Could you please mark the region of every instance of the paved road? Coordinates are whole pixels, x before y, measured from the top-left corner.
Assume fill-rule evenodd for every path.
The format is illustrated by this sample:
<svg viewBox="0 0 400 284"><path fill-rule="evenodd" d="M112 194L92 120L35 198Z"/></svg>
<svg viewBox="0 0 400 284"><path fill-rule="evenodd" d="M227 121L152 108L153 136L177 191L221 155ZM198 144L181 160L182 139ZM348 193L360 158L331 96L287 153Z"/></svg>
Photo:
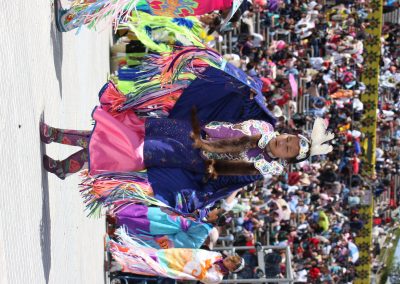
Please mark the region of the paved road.
<svg viewBox="0 0 400 284"><path fill-rule="evenodd" d="M73 33L59 34L52 23L53 11L50 1L32 1L0 1L0 32L2 39L0 45L1 80L0 85L0 179L1 183L0 196L0 283L97 283L103 283L103 248L104 220L93 220L86 218L82 201L77 188L79 177L73 176L62 181L51 175L47 175L42 169L41 156L45 152L51 156L58 158L66 157L75 150L58 144L42 147L39 138L38 127L41 116L51 125L64 128L91 129L90 113L96 102L98 91L105 82L109 68L109 45L110 31L105 28L100 32L91 32L84 30L77 36Z"/></svg>

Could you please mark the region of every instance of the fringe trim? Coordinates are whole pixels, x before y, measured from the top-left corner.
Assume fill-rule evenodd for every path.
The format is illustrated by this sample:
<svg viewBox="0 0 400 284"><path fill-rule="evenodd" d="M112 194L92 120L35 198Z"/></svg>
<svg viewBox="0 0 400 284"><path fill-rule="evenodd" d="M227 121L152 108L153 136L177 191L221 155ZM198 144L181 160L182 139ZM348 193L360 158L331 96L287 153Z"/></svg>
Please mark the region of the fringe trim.
<svg viewBox="0 0 400 284"><path fill-rule="evenodd" d="M171 53L165 53L161 56L155 55L150 55L147 63L154 68L159 68L160 74L160 81L162 86L165 85L172 84L177 81L180 75L184 73L190 73L198 76L200 75L199 71L201 67L205 67L212 66L218 68L222 65L223 59L219 53L211 49L191 46L192 47L177 47L175 51Z"/></svg>
<svg viewBox="0 0 400 284"><path fill-rule="evenodd" d="M119 204L126 202L142 203L147 205L151 205L163 207L169 207L169 206L153 197L153 192L151 186L148 181L146 172L123 173L109 172L93 176L90 176L86 170L81 175L83 176L83 180L80 186L80 192L84 200L89 217L100 217L103 213L103 208L108 208L114 204Z"/></svg>
<svg viewBox="0 0 400 284"><path fill-rule="evenodd" d="M81 3L76 0L72 6L77 10L76 16L74 17L74 21L79 21L79 19L84 18L83 24L87 24L89 29L94 28L100 20L110 17L111 18L110 22L114 21L113 22L113 26L114 30L117 30L119 24L122 23L127 22L130 15L132 11L136 11L139 0L98 0L92 3Z"/></svg>
<svg viewBox="0 0 400 284"><path fill-rule="evenodd" d="M148 275L166 277L171 277L160 264L150 256L151 254L155 255L157 250L148 246L139 240L128 235L125 228L121 228L116 231L118 242L109 239L107 243L107 248L114 258L123 268L123 272L127 272L144 275Z"/></svg>
<svg viewBox="0 0 400 284"><path fill-rule="evenodd" d="M201 33L205 31L196 17L178 18L159 16L155 17L146 13L138 11L137 14L133 14L127 23L121 26L129 28L146 47L159 53L170 52L173 50L173 45L177 45L206 47L200 38ZM154 35L153 32L154 31L159 34Z"/></svg>
<svg viewBox="0 0 400 284"><path fill-rule="evenodd" d="M202 48L191 46L178 48L173 52L169 52L158 55L153 54L147 56L142 64L139 68L121 70L121 75L124 79L123 82L129 84L123 87L127 93L125 102L122 98L115 98L119 100L113 106L113 110L124 111L132 108L140 117L167 116L170 111L185 89L189 86L192 81L201 76L201 72L207 67L211 66L220 69L223 63L223 59L219 53L209 48Z"/></svg>

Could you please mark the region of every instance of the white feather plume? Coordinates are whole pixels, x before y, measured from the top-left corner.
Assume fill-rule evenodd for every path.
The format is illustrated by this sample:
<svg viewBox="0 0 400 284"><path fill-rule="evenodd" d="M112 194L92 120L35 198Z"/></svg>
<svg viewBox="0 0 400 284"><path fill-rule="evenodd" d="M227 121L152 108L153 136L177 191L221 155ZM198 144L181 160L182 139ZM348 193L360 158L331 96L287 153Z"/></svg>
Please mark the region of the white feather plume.
<svg viewBox="0 0 400 284"><path fill-rule="evenodd" d="M325 123L324 119L318 117L318 118L315 119L312 132L311 135L311 147L310 156L326 154L332 151L333 147L332 146L327 144L322 144L324 143L331 140L335 137L333 133L327 131L327 126Z"/></svg>
<svg viewBox="0 0 400 284"><path fill-rule="evenodd" d="M322 155L327 154L333 150L333 147L331 145L325 144L321 144L323 145L318 145L314 146L314 144L311 148L310 155L313 156L318 155Z"/></svg>

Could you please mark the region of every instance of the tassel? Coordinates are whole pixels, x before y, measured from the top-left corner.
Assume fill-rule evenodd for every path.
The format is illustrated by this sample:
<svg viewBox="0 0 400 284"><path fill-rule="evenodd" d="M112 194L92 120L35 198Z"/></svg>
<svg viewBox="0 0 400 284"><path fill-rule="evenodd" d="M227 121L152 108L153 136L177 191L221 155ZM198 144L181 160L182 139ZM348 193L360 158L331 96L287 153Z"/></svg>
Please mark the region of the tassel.
<svg viewBox="0 0 400 284"><path fill-rule="evenodd" d="M112 114L119 112L119 110L124 103L125 103L127 98L118 90L112 81L109 81L109 87L104 90L100 91L99 98L100 96L100 101L103 105L103 107L106 107L108 112Z"/></svg>
<svg viewBox="0 0 400 284"><path fill-rule="evenodd" d="M140 240L132 237L128 235L125 228L121 228L115 231L118 238L118 242L111 240L108 241L107 246L108 250L116 261L124 267L123 272L127 272L144 275L148 275L164 277L170 277L163 267L163 266L154 259L151 256L156 254L157 250L148 246Z"/></svg>
<svg viewBox="0 0 400 284"><path fill-rule="evenodd" d="M181 47L176 49L173 53L165 54L161 56L149 56L149 65L159 66L161 72L160 75L160 80L162 85L171 84L176 81L180 74L184 72L190 73L199 76L199 68L211 66L218 68L222 65L223 60L220 54L211 49L194 47Z"/></svg>
<svg viewBox="0 0 400 284"><path fill-rule="evenodd" d="M136 109L140 109L140 106L145 106L150 104L156 100L168 96L179 97L182 93L185 88L189 85L189 81L182 81L180 85L176 85L170 86L160 90L156 87L160 86L156 82L154 86L150 86L146 89L144 89L140 92L134 93L134 92L127 94L127 99L123 106L119 110L126 110L132 108Z"/></svg>

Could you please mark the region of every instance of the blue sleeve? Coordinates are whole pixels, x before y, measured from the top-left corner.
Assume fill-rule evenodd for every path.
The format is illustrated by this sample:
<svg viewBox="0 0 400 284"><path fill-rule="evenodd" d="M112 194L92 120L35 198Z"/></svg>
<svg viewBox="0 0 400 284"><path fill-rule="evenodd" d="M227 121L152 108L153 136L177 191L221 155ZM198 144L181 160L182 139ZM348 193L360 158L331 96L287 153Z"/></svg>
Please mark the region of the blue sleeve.
<svg viewBox="0 0 400 284"><path fill-rule="evenodd" d="M192 106L196 107L199 120L205 122L214 121L237 122L252 119L264 120L274 125L276 120L270 112L266 109L265 104L260 98L250 99L250 87L246 85L239 80L223 71L209 66L203 73L186 88L170 113L169 118L180 119L190 119Z"/></svg>
<svg viewBox="0 0 400 284"><path fill-rule="evenodd" d="M185 233L185 231L181 231L174 235L173 238L175 245L176 248L200 248L204 242L207 238L210 230L212 229L212 226L208 224L198 224L193 223Z"/></svg>

